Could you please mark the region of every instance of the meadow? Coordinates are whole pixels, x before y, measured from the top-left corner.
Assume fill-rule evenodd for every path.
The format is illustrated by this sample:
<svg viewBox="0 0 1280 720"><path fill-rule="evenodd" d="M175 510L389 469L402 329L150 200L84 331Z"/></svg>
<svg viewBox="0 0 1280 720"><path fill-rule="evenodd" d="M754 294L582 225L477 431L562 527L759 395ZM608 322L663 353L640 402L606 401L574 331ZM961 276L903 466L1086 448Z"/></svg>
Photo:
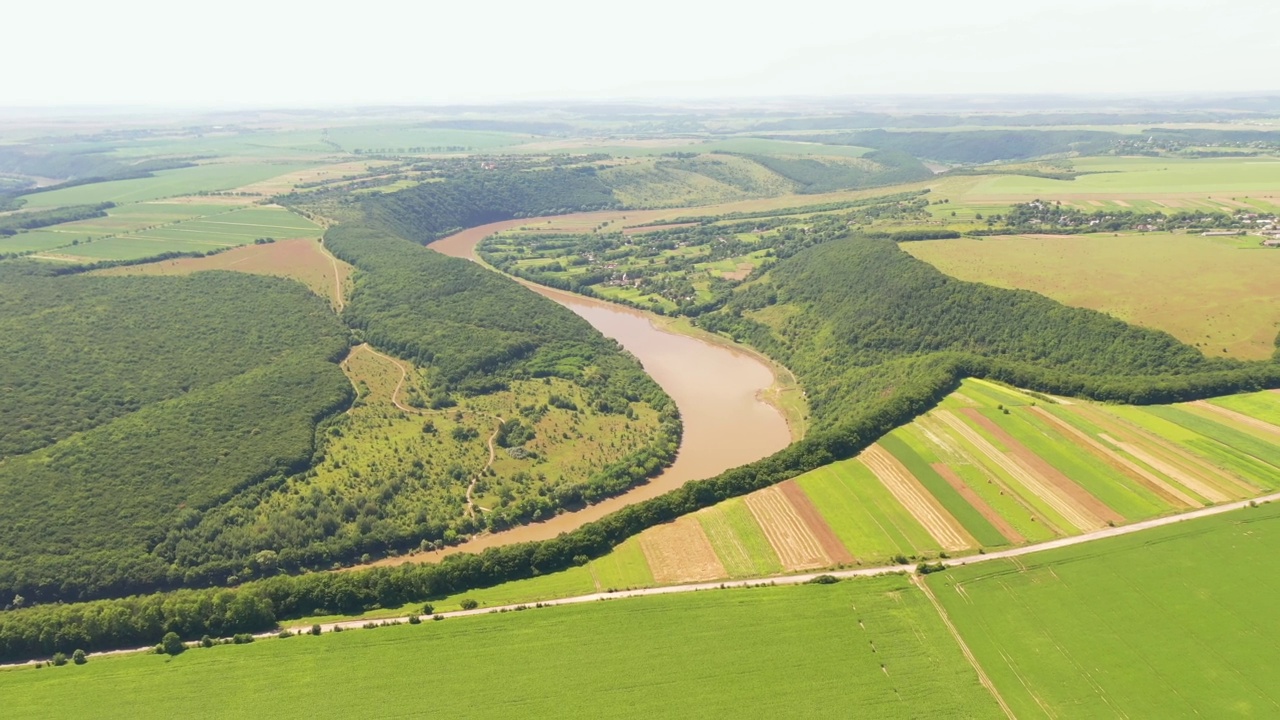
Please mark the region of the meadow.
<svg viewBox="0 0 1280 720"><path fill-rule="evenodd" d="M1068 548L949 570L926 579L977 659L1017 717L1268 717L1280 713L1280 694L1273 679L1280 668L1280 652L1273 640L1280 632L1280 619L1267 611L1280 585L1270 573L1250 571L1268 564L1280 548L1280 506L1268 504Z"/></svg>
<svg viewBox="0 0 1280 720"><path fill-rule="evenodd" d="M1128 322L1164 331L1211 356L1261 360L1272 356L1280 323L1280 286L1274 280L1280 268L1280 252L1260 247L1258 237L1228 238L1181 234L1149 234L1048 236L1007 236L903 243L902 249L956 278L1003 287L1031 290L1069 305L1102 311Z"/></svg>
<svg viewBox="0 0 1280 720"><path fill-rule="evenodd" d="M698 717L760 714L775 717L811 717L852 705L875 717L1000 717L1000 712L925 597L900 575L835 584L715 591L552 608L259 642L248 645L193 649L175 657L151 655L93 658L85 666L0 671L0 691L7 711L17 715L86 713L101 718L260 714L283 717L419 714L476 717Z"/></svg>

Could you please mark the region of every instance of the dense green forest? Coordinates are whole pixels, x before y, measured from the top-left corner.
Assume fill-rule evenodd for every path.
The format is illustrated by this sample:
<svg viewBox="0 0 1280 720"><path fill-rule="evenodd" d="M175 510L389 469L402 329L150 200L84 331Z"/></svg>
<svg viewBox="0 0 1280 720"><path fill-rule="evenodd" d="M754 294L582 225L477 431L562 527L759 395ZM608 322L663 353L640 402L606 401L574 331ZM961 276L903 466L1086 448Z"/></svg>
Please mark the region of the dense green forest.
<svg viewBox="0 0 1280 720"><path fill-rule="evenodd" d="M5 367L4 392L0 394L0 457L29 452L159 401L226 380L289 354L336 361L346 346L346 333L325 307L293 283L235 273L205 273L186 278L160 277L37 277L17 272L22 266L10 265L0 286L0 331L7 339L0 347L0 367Z"/></svg>
<svg viewBox="0 0 1280 720"><path fill-rule="evenodd" d="M846 189L856 189L907 183L931 178L933 173L914 157L897 149L892 148L887 150L869 153L858 160L842 161L832 159L792 158L764 155L748 155L744 156L797 184L797 192L804 194L814 194Z"/></svg>
<svg viewBox="0 0 1280 720"><path fill-rule="evenodd" d="M1122 136L1115 133L1080 130L993 130L917 132L876 129L839 134L791 136L777 136L778 139L867 147L882 151L895 151L919 158L950 163L984 163L1005 160L1024 159L1067 152L1094 153L1103 151Z"/></svg>
<svg viewBox="0 0 1280 720"><path fill-rule="evenodd" d="M68 206L46 210L22 212L0 217L0 236L12 235L21 230L28 230L97 217L105 217L108 210L116 206L111 201L98 204Z"/></svg>
<svg viewBox="0 0 1280 720"><path fill-rule="evenodd" d="M1251 389L1280 382L1280 365L1207 358L1163 332L1134 327L1096 311L1068 307L1030 291L1004 289L956 280L905 253L888 240L855 236L816 245L772 269L764 279L740 290L723 310L700 318L700 325L752 342L796 372L807 391L816 424L834 425L870 400L908 381L936 356L942 364L960 363L966 374L992 376L1032 389L1134 403L1161 402L1235 389Z"/></svg>
<svg viewBox="0 0 1280 720"><path fill-rule="evenodd" d="M611 191L597 178L593 167L554 168L466 170L455 173L442 180L375 197L365 202L364 206L371 217L407 238L426 243L461 229L513 218L560 214L575 211L608 209L620 206Z"/></svg>
<svg viewBox="0 0 1280 720"><path fill-rule="evenodd" d="M5 455L0 470L0 598L14 594L41 601L82 598L172 586L183 578L151 551L168 526L191 522L204 510L269 477L303 470L314 452L313 432L318 421L351 401L351 386L334 363L347 347L347 332L321 301L295 282L219 271L186 277L45 277L20 274L14 266L0 285L0 328L10 340L0 350L7 391L0 398Z"/></svg>

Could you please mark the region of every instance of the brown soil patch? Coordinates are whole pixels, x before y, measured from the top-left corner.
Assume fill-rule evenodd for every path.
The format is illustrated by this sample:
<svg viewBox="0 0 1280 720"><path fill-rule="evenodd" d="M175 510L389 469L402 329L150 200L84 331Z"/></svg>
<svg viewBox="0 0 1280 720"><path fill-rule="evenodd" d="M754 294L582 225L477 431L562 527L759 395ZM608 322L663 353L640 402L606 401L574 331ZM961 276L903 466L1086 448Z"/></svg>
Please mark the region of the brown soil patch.
<svg viewBox="0 0 1280 720"><path fill-rule="evenodd" d="M780 483L779 487L809 530L818 541L824 552L835 564L853 563L856 559L842 543L827 523L807 494L793 480Z"/></svg>
<svg viewBox="0 0 1280 720"><path fill-rule="evenodd" d="M684 516L672 522L651 529L639 535L639 543L652 571L655 581L662 584L703 581L725 578L727 574L697 519L691 516Z"/></svg>
<svg viewBox="0 0 1280 720"><path fill-rule="evenodd" d="M754 265L750 263L740 263L735 271L722 273L722 277L729 280L738 281L744 280L754 269Z"/></svg>
<svg viewBox="0 0 1280 720"><path fill-rule="evenodd" d="M1130 203L1123 200L1118 200L1112 200L1115 204L1121 207L1125 207L1126 208L1131 207Z"/></svg>
<svg viewBox="0 0 1280 720"><path fill-rule="evenodd" d="M1003 517L986 503L984 499L957 475L951 467L942 463L935 463L930 466L940 475L960 494L962 498L977 510L986 519L1011 543L1020 544L1026 539Z"/></svg>
<svg viewBox="0 0 1280 720"><path fill-rule="evenodd" d="M971 419L996 437L1008 449L1008 453L1021 461L1067 496L1071 498L1089 513L1105 522L1120 523L1125 521L1122 516L1067 477L1063 473L1027 448L992 421L973 408L966 408L961 410Z"/></svg>
<svg viewBox="0 0 1280 720"><path fill-rule="evenodd" d="M973 547L976 543L958 523L894 456L878 445L873 445L859 455L859 460L872 471L891 493L921 524L944 550L959 550Z"/></svg>
<svg viewBox="0 0 1280 720"><path fill-rule="evenodd" d="M832 559L823 551L822 544L812 533L779 487L774 486L745 496L745 502L787 571L819 568L833 564Z"/></svg>
<svg viewBox="0 0 1280 720"><path fill-rule="evenodd" d="M162 261L148 264L113 268L96 272L103 275L183 275L206 270L227 270L289 278L300 281L317 294L328 299L336 308L342 306L342 289L352 269L350 265L332 258L314 239L291 239L260 245L245 245L211 256Z"/></svg>
<svg viewBox="0 0 1280 720"><path fill-rule="evenodd" d="M934 414L959 435L973 445L986 457L1007 473L1025 488L1042 500L1080 530L1092 530L1100 528L1105 524L1073 499L1062 492L1018 458L1000 451L984 437L951 412L939 411Z"/></svg>
<svg viewBox="0 0 1280 720"><path fill-rule="evenodd" d="M1075 438L1082 447L1098 458L1152 492L1166 502L1176 507L1201 507L1203 504L1191 496L1116 452L1079 429L1062 420L1041 407L1034 407L1030 409L1056 428L1059 432Z"/></svg>
<svg viewBox="0 0 1280 720"><path fill-rule="evenodd" d="M1280 426L1232 410L1201 400L1189 403L1193 406L1218 415L1222 417L1275 436L1280 437Z"/></svg>

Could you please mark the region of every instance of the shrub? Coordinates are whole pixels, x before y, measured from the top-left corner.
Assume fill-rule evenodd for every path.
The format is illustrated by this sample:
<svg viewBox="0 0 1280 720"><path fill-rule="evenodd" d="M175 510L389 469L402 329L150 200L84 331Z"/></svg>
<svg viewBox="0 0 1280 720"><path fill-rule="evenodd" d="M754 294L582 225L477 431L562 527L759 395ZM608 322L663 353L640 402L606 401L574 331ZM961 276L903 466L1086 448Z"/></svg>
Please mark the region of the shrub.
<svg viewBox="0 0 1280 720"><path fill-rule="evenodd" d="M460 603L460 607L464 610L470 610L474 609L478 607L478 603L475 599L471 598L463 598Z"/></svg>
<svg viewBox="0 0 1280 720"><path fill-rule="evenodd" d="M317 636L322 634L322 627L318 624L313 624L310 630L310 635Z"/></svg>
<svg viewBox="0 0 1280 720"><path fill-rule="evenodd" d="M894 563L902 565L910 564L908 558L903 554L899 553L899 554L894 555L892 559Z"/></svg>
<svg viewBox="0 0 1280 720"><path fill-rule="evenodd" d="M434 607L432 603L424 603L422 610L422 614L429 615L434 614Z"/></svg>
<svg viewBox="0 0 1280 720"><path fill-rule="evenodd" d="M418 615L413 615L408 618L409 624L416 625L421 623L421 619Z"/></svg>
<svg viewBox="0 0 1280 720"><path fill-rule="evenodd" d="M82 649L76 649L72 655L72 661L77 665L82 665L87 663L87 657L85 651Z"/></svg>
<svg viewBox="0 0 1280 720"><path fill-rule="evenodd" d="M249 633L240 633L234 635L232 639L233 644L248 644L254 642L254 636Z"/></svg>
<svg viewBox="0 0 1280 720"><path fill-rule="evenodd" d="M840 582L840 579L834 576L827 574L819 575L807 581L807 584L832 584Z"/></svg>
<svg viewBox="0 0 1280 720"><path fill-rule="evenodd" d="M277 635L278 638L286 638L293 637L294 633L289 630L285 629L280 631Z"/></svg>
<svg viewBox="0 0 1280 720"><path fill-rule="evenodd" d="M169 632L163 637L160 645L164 654L175 656L179 654L186 649L180 638L175 632Z"/></svg>
<svg viewBox="0 0 1280 720"><path fill-rule="evenodd" d="M67 664L68 660L67 656L63 652L59 652L54 654L52 661L54 666L63 666Z"/></svg>
<svg viewBox="0 0 1280 720"><path fill-rule="evenodd" d="M946 568L943 563L939 562L933 564L925 563L920 563L917 567L917 573L921 575L925 575L945 570Z"/></svg>

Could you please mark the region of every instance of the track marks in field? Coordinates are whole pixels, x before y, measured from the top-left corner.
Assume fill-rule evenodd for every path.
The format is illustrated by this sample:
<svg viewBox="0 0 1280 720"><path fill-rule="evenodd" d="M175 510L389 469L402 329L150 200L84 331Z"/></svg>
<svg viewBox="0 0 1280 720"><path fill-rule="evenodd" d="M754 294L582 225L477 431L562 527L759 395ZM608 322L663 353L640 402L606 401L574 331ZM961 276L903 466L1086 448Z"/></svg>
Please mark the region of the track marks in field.
<svg viewBox="0 0 1280 720"><path fill-rule="evenodd" d="M824 551L821 543L810 530L779 486L773 486L746 496L745 501L786 570L812 569L832 565L832 560Z"/></svg>
<svg viewBox="0 0 1280 720"><path fill-rule="evenodd" d="M949 513L927 492L901 463L879 445L872 445L857 458L875 474L880 481L934 538L944 550L960 550L972 547L976 544Z"/></svg>
<svg viewBox="0 0 1280 720"><path fill-rule="evenodd" d="M640 545L656 583L663 584L704 581L725 578L728 574L716 554L701 525L695 517L686 514L674 521L647 531L640 536Z"/></svg>
<svg viewBox="0 0 1280 720"><path fill-rule="evenodd" d="M811 531L819 543L823 551L832 562L838 564L854 563L855 558L839 539L823 518L815 505L801 487L792 480L780 483L779 487L804 523Z"/></svg>

